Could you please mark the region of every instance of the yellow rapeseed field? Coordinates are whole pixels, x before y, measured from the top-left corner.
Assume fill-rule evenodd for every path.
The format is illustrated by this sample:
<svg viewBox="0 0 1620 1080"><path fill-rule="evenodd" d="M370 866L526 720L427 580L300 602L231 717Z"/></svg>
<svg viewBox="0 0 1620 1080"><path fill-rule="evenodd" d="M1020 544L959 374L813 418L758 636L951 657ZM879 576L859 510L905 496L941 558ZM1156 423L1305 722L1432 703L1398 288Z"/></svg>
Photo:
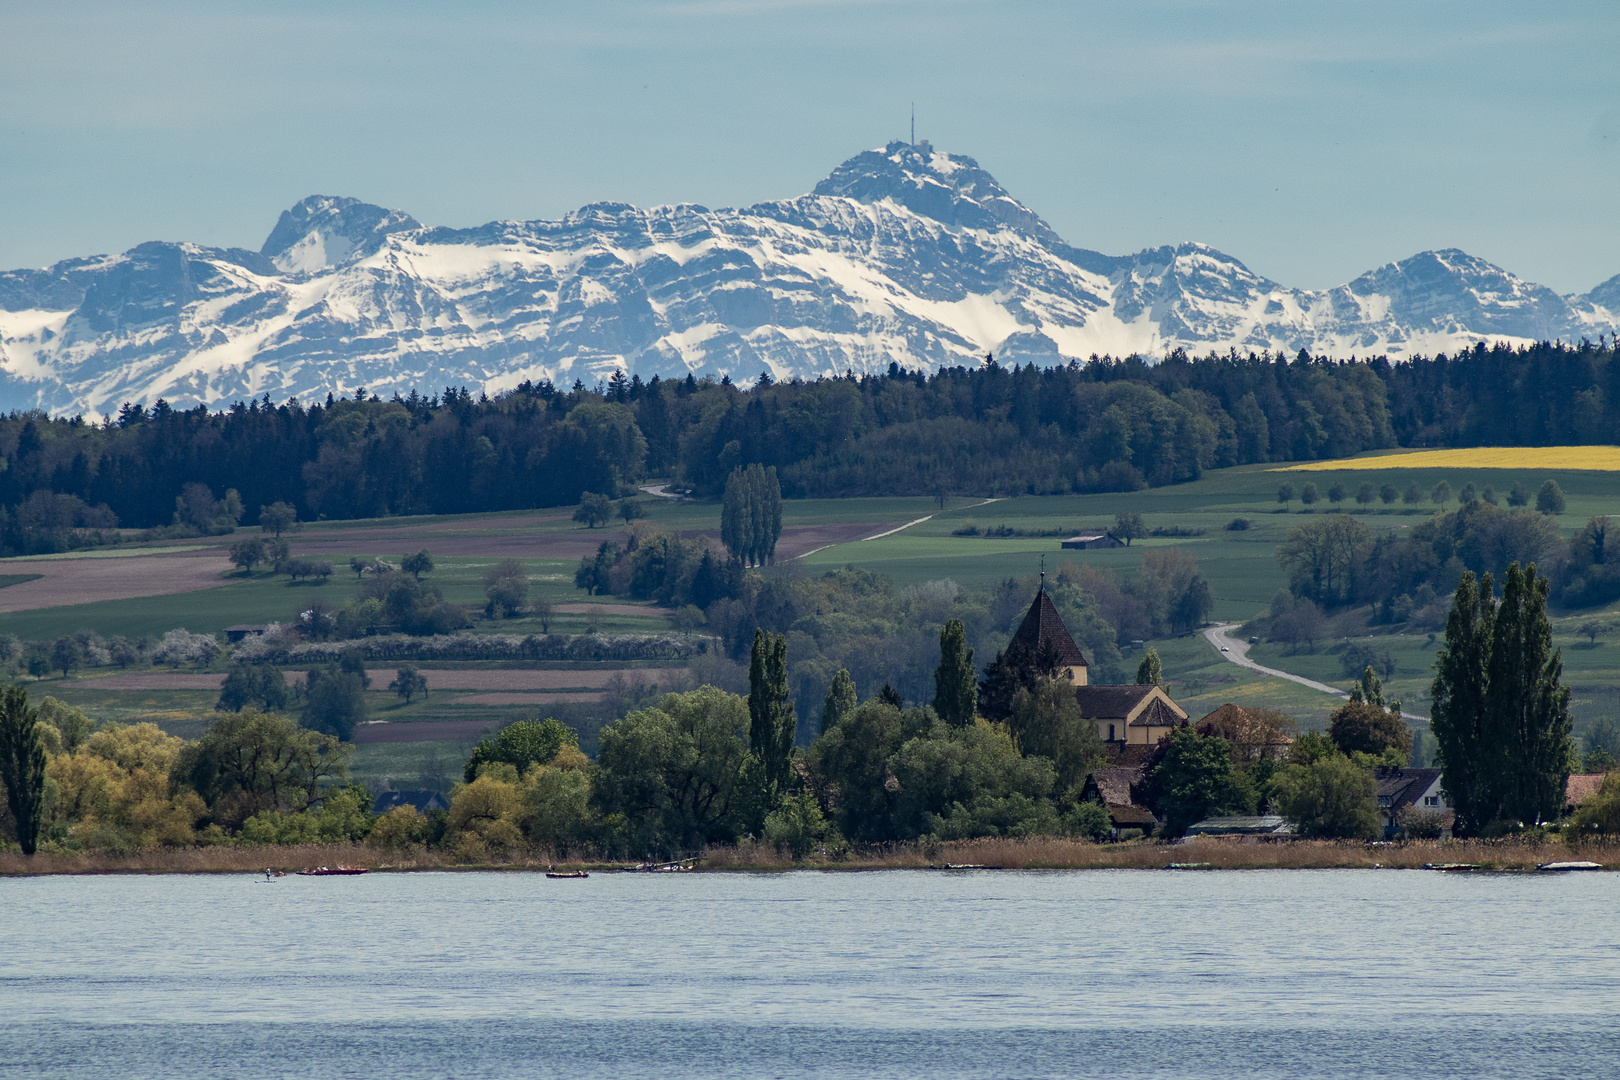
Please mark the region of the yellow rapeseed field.
<svg viewBox="0 0 1620 1080"><path fill-rule="evenodd" d="M1620 446L1562 446L1558 447L1494 447L1427 450L1388 455L1303 463L1270 471L1319 471L1417 469L1479 469L1620 471Z"/></svg>

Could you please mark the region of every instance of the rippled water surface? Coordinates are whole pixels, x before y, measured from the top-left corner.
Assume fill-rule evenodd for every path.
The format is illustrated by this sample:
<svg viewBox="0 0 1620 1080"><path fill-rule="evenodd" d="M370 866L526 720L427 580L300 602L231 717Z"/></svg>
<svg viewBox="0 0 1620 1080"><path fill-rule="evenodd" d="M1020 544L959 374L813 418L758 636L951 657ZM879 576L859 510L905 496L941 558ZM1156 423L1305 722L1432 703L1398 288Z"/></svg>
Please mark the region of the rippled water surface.
<svg viewBox="0 0 1620 1080"><path fill-rule="evenodd" d="M567 882L532 874L375 874L355 878L121 877L0 880L0 1075L8 1077L1108 1077L1567 1077L1620 1075L1620 874L1452 876L1412 871L1095 872L605 875Z"/></svg>

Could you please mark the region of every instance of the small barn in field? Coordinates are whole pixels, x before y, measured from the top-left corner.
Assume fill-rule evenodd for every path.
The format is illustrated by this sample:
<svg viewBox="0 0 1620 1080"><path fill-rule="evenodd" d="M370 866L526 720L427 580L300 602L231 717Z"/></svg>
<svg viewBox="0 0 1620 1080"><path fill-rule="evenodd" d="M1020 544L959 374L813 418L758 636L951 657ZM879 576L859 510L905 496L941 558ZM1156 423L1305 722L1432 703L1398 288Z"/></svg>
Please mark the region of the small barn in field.
<svg viewBox="0 0 1620 1080"><path fill-rule="evenodd" d="M1061 542L1061 548L1075 550L1116 548L1125 546L1123 542L1105 532L1093 532L1080 533Z"/></svg>

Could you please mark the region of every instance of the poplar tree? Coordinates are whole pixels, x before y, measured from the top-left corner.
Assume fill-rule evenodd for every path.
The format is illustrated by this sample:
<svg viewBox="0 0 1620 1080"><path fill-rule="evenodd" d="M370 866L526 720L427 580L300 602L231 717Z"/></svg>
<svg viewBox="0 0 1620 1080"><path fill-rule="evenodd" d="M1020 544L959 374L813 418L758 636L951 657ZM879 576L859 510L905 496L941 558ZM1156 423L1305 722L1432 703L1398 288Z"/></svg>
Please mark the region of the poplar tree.
<svg viewBox="0 0 1620 1080"><path fill-rule="evenodd" d="M733 470L726 483L722 501L721 539L732 555L751 565L761 565L773 558L781 530L781 490L775 467L765 467L756 463Z"/></svg>
<svg viewBox="0 0 1620 1080"><path fill-rule="evenodd" d="M1521 569L1516 562L1508 567L1494 622L1483 727L1487 745L1486 776L1495 818L1531 824L1554 819L1561 813L1569 773L1570 737L1569 690L1561 685L1561 651L1552 648L1552 630L1546 612L1549 579L1537 575L1533 564Z"/></svg>
<svg viewBox="0 0 1620 1080"><path fill-rule="evenodd" d="M773 792L781 793L787 785L797 724L796 715L788 694L785 635L770 635L757 627L750 659L749 681L750 748L763 767L767 783Z"/></svg>
<svg viewBox="0 0 1620 1080"><path fill-rule="evenodd" d="M847 670L841 668L833 677L824 701L820 730L823 734L854 712L858 703L856 688Z"/></svg>
<svg viewBox="0 0 1620 1080"><path fill-rule="evenodd" d="M31 856L36 852L42 817L47 760L37 722L37 712L28 705L26 689L14 685L5 689L0 699L0 781L6 789L8 805L15 823L16 836L24 854Z"/></svg>
<svg viewBox="0 0 1620 1080"><path fill-rule="evenodd" d="M1135 681L1139 685L1159 685L1162 681L1162 668L1160 659L1155 649L1150 648L1139 665Z"/></svg>
<svg viewBox="0 0 1620 1080"><path fill-rule="evenodd" d="M1486 574L1476 592L1471 573L1462 577L1447 624L1446 644L1436 662L1431 725L1437 740L1445 787L1456 810L1459 832L1477 835L1494 821L1532 823L1556 818L1562 807L1568 776L1571 725L1568 689L1561 685L1561 653L1552 647L1551 628L1545 609L1549 585L1531 566L1509 565L1499 605L1492 597L1492 579Z"/></svg>
<svg viewBox="0 0 1620 1080"><path fill-rule="evenodd" d="M940 637L941 660L935 674L936 692L933 703L936 712L947 724L960 728L972 725L977 706L978 684L973 662L973 650L967 647L964 626L960 619L953 618L946 623Z"/></svg>
<svg viewBox="0 0 1620 1080"><path fill-rule="evenodd" d="M1437 755L1442 768L1444 787L1454 809L1458 833L1475 835L1493 815L1487 806L1482 775L1485 752L1483 721L1488 693L1488 674L1495 614L1492 576L1486 573L1478 584L1472 571L1462 574L1447 621L1444 644L1434 663L1436 673L1431 689L1430 727L1437 741Z"/></svg>

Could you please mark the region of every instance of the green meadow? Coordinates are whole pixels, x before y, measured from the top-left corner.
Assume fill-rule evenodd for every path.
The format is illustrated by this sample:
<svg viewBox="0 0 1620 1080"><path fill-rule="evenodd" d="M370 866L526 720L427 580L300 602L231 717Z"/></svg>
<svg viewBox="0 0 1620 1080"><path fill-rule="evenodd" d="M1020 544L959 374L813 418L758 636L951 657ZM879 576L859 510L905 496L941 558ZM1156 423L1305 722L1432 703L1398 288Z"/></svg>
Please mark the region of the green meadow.
<svg viewBox="0 0 1620 1080"><path fill-rule="evenodd" d="M1196 482L1129 493L946 499L904 498L789 500L783 504L785 527L870 524L875 532L917 522L882 538L835 543L778 565L780 571L804 575L852 564L888 575L903 586L947 578L974 590L1073 561L1131 576L1148 548L1173 544L1195 555L1213 585L1216 621L1243 622L1261 612L1286 581L1274 555L1290 528L1314 514L1344 511L1382 532L1408 529L1436 510L1427 495L1443 479L1455 494L1466 484L1494 488L1501 500L1516 482L1533 491L1551 475L1568 498L1559 526L1567 537L1598 513L1620 515L1620 476L1618 472L1496 469L1333 469L1295 473L1267 465L1212 471ZM365 528L374 536L341 555L322 553L337 569L326 584L293 584L265 573L224 575L223 586L205 591L0 615L0 632L44 640L88 626L104 635L157 636L175 627L214 634L235 623L287 621L314 601L338 608L360 588L346 566L348 554L396 558L405 551L474 536L569 535L595 543L619 530L586 530L561 509L483 515L313 523L292 538L315 540L339 530ZM1333 636L1311 652L1263 642L1251 654L1266 665L1347 687L1340 656L1351 640L1388 652L1397 666L1390 686L1413 713L1423 714L1436 643L1430 634L1368 629L1354 614L1335 618ZM1193 712L1228 700L1296 709L1306 719L1323 718L1332 702L1317 692L1226 664L1200 636L1155 642L1176 695ZM1577 628L1589 621L1620 622L1614 607L1552 614L1579 720L1620 711L1620 636L1592 644ZM1073 532L1109 527L1118 512L1140 513L1148 530L1172 530L1184 535L1136 540L1129 548L1065 552L1058 536L954 536L962 528ZM484 573L497 558L437 555L432 579L450 600L482 607ZM625 604L621 598L589 598L572 586L577 559L522 559L537 592L556 604ZM681 530L718 530L719 503L648 497L639 499L652 525ZM552 632L645 632L669 628L662 617L601 613L555 614L548 623ZM1359 505L1353 498L1362 484L1420 487L1423 502ZM540 633L538 619L476 623L480 632ZM25 561L1 564L0 587L32 578ZM105 714L138 707L108 691L96 705ZM200 722L211 702L167 702ZM419 718L473 714L436 701ZM1298 497L1306 482L1315 484L1321 498L1309 508ZM1334 483L1343 483L1349 497L1335 507L1327 497ZM91 678L61 683L64 698L80 685L92 697ZM1278 487L1287 482L1296 492L1289 504L1278 503ZM163 712L163 700L140 703L145 712ZM373 715L382 715L391 705L378 700ZM1227 528L1241 518L1249 528Z"/></svg>

